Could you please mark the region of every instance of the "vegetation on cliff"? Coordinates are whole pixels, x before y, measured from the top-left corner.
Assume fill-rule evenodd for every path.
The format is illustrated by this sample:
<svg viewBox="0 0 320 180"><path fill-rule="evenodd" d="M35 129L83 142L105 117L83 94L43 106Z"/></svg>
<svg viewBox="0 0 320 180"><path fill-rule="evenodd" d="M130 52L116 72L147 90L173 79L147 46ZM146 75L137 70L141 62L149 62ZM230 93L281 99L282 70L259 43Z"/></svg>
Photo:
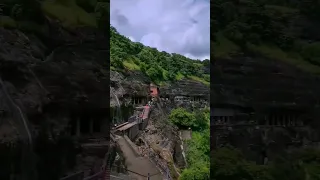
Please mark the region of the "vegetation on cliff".
<svg viewBox="0 0 320 180"><path fill-rule="evenodd" d="M104 26L108 20L109 16L109 1L103 0L91 0L87 1L81 0L42 0L38 1L34 0L29 0L25 1L21 0L7 0L0 3L0 27L11 28L17 28L21 30L42 33L49 30L48 23L48 17L57 20L62 24L64 28L69 28L71 29L77 27L89 26L92 27L100 27Z"/></svg>
<svg viewBox="0 0 320 180"><path fill-rule="evenodd" d="M192 139L186 141L187 147L186 154L186 158L188 167L182 171L180 178L182 180L205 180L209 179L210 167L210 124L209 126L210 118L210 109L204 109L191 112L186 109L182 108L178 108L172 110L169 118L170 122L179 127L183 129L190 127L193 130L192 135Z"/></svg>
<svg viewBox="0 0 320 180"><path fill-rule="evenodd" d="M266 165L257 165L253 162L247 161L238 150L233 149L229 148L223 148L215 150L213 153L212 151L211 168L211 178L214 180L237 180L241 179L250 180L257 180L255 179L264 180L320 180L319 171L319 163L320 152L316 150L309 149L297 150L285 155L279 155L278 159L273 162Z"/></svg>
<svg viewBox="0 0 320 180"><path fill-rule="evenodd" d="M181 129L186 129L190 127L193 130L202 131L200 130L208 129L209 127L209 113L207 109L205 110L197 110L193 112L189 112L187 109L181 108L175 108L177 109L173 109L170 114L169 117L170 122L177 126Z"/></svg>
<svg viewBox="0 0 320 180"><path fill-rule="evenodd" d="M111 36L110 43L110 57L111 69L120 71L124 69L135 71L140 71L150 78L153 82L160 84L166 82L178 80L185 78L187 78L202 82L205 84L209 84L210 78L209 74L204 72L204 68L209 66L209 60L199 61L201 60L193 60L184 56L177 54L173 53L171 54L163 51L161 52L154 48L145 46L138 42L133 42L128 38L118 33L114 27L110 26L110 32Z"/></svg>
<svg viewBox="0 0 320 180"><path fill-rule="evenodd" d="M308 72L319 73L320 58L319 51L320 47L319 42L320 38L319 33L320 22L319 19L320 15L318 10L320 7L319 1L310 0L294 1L286 1L282 0L278 1L252 0L213 0L212 11L213 15L211 21L211 25L214 31L212 35L213 39L213 53L215 57L228 57L232 54L244 52L251 52L262 55L266 57L283 61L290 63Z"/></svg>

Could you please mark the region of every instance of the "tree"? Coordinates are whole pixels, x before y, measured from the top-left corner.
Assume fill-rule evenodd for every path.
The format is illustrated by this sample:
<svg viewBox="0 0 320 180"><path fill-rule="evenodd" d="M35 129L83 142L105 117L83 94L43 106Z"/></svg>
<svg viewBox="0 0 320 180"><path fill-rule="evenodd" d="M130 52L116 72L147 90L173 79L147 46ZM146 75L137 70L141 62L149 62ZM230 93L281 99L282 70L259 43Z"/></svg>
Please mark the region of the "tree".
<svg viewBox="0 0 320 180"><path fill-rule="evenodd" d="M210 171L208 163L200 163L191 168L185 169L182 173L179 179L182 180L209 180L210 178Z"/></svg>
<svg viewBox="0 0 320 180"><path fill-rule="evenodd" d="M146 72L146 73L148 76L149 77L154 81L156 82L157 81L160 79L161 79L162 75L158 68L154 66L151 66Z"/></svg>
<svg viewBox="0 0 320 180"><path fill-rule="evenodd" d="M220 148L211 153L211 178L215 180L258 180L256 179L263 180L274 180L272 176L268 172L268 167L261 165L257 165L254 163L246 161L242 155L239 151L235 149L225 148Z"/></svg>
<svg viewBox="0 0 320 180"><path fill-rule="evenodd" d="M177 108L172 110L169 116L169 120L174 124L180 127L184 128L193 127L191 128L195 127L196 122L196 118L194 114L190 112L183 108Z"/></svg>
<svg viewBox="0 0 320 180"><path fill-rule="evenodd" d="M186 153L186 157L188 168L184 169L180 177L181 180L201 180L205 180L209 179L210 169L210 130L208 125L207 128L203 130L199 131L193 131L192 134L192 139L186 141L187 147Z"/></svg>
<svg viewBox="0 0 320 180"><path fill-rule="evenodd" d="M120 34L115 28L110 25L110 50L111 66L115 67L116 71L121 69L121 65L120 61L128 65L135 63L131 66L138 67L140 68L135 68L135 70L140 69L141 73L142 72L157 84L158 83L170 81L175 81L177 76L181 77L182 74L184 79L190 76L195 76L202 80L209 75L209 73L205 74L203 70L205 63L198 61L193 60L181 55L175 53L171 54L166 52L160 52L155 48L145 46L138 42L133 42L128 38ZM103 13L104 8L100 9ZM98 22L101 22L103 26L103 20Z"/></svg>
<svg viewBox="0 0 320 180"><path fill-rule="evenodd" d="M210 117L209 118L207 114L206 116L206 113L200 110L197 110L195 113L196 120L196 124L193 126L197 129L201 130L208 129L209 125Z"/></svg>

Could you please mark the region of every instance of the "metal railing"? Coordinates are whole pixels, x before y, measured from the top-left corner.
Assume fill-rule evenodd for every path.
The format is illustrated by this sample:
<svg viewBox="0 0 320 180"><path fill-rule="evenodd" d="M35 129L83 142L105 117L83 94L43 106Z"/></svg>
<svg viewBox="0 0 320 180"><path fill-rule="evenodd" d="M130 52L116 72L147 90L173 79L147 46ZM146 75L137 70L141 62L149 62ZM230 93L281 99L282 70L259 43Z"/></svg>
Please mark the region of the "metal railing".
<svg viewBox="0 0 320 180"><path fill-rule="evenodd" d="M170 171L168 167L166 162L159 162L160 158L156 158L156 156L153 150L149 147L148 150L148 159L159 168L161 173L162 173L164 180L170 180L172 179L170 173ZM152 176L159 174L157 173L158 174L153 174Z"/></svg>
<svg viewBox="0 0 320 180"><path fill-rule="evenodd" d="M161 173L162 172L151 174L149 173L146 175L141 174L137 172L133 171L129 169L114 165L112 166L115 167L116 167L125 171L125 172L129 172L136 175L140 177L142 177L148 180L152 179L152 177ZM138 178L133 177L129 175L128 174L126 178L123 178L112 175L109 176L114 177L115 177L119 179L131 180L135 180Z"/></svg>

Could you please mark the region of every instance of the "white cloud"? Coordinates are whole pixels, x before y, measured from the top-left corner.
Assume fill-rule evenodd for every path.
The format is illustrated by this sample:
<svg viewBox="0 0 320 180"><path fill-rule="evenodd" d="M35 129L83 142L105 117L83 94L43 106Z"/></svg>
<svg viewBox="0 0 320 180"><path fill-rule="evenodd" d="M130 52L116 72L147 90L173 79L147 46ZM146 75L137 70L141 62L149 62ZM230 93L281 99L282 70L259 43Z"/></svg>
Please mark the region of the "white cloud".
<svg viewBox="0 0 320 180"><path fill-rule="evenodd" d="M130 36L128 38L133 42L135 42L136 41L134 37Z"/></svg>
<svg viewBox="0 0 320 180"><path fill-rule="evenodd" d="M118 31L120 33L128 37L132 40L138 41L148 46L154 47L161 51L166 51L172 53L179 53L197 59L204 59L209 57L210 53L210 2L207 0L111 0L111 23Z"/></svg>

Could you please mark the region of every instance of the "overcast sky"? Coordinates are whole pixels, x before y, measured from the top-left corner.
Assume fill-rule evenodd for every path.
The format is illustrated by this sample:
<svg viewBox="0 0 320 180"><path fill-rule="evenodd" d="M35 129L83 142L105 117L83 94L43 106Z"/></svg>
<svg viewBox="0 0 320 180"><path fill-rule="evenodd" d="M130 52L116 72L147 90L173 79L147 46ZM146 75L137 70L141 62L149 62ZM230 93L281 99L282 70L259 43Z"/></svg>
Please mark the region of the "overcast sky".
<svg viewBox="0 0 320 180"><path fill-rule="evenodd" d="M119 33L128 37L133 41L138 41L148 46L154 47L161 51L165 51L171 53L176 53L184 55L194 59L209 59L210 51L210 4L209 0L111 0L111 24L117 29Z"/></svg>

